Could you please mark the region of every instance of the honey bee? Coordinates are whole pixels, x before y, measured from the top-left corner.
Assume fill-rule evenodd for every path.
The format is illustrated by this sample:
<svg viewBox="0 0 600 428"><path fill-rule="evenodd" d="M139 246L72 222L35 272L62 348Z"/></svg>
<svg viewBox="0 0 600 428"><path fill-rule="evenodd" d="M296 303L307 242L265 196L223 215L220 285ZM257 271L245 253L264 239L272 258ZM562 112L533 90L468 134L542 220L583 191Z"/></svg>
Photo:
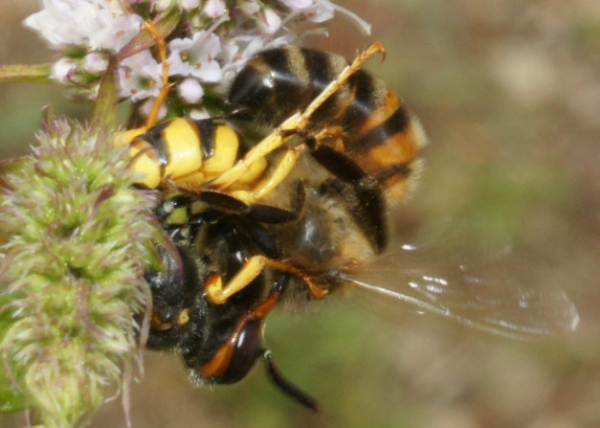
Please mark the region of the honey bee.
<svg viewBox="0 0 600 428"><path fill-rule="evenodd" d="M418 120L408 110L397 95L380 80L358 67L374 52L383 52L382 46L375 42L351 64L337 54L290 46L265 51L250 60L233 81L228 100L235 110L230 119L255 127L276 128L281 136L299 134L300 143L294 144L284 138L272 139L267 138L251 149L241 161L210 183L213 188L224 189L231 185L249 169L253 162L285 144L289 154L306 148L313 159L338 179L338 191L352 207L352 212L365 230L377 252L381 252L386 246L385 210L405 198L410 190L421 167L416 152L427 143L425 134ZM288 165L284 171L272 175L281 183L291 169Z"/></svg>

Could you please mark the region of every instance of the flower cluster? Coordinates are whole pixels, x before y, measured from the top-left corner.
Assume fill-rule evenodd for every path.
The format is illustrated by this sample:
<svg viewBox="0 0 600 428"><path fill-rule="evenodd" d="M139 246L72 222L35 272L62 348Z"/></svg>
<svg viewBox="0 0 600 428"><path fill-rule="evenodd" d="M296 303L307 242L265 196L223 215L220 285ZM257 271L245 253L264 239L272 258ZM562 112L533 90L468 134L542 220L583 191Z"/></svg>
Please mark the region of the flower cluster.
<svg viewBox="0 0 600 428"><path fill-rule="evenodd" d="M54 65L52 77L60 82L73 84L80 92L93 97L99 80L107 65L108 55L117 53L138 34L144 21L151 20L155 22L168 13L177 13L178 20L174 30L167 38L169 74L177 89L171 97L177 97L177 102L189 106L202 107L202 100L206 92L220 93L249 57L258 51L266 48L294 42L299 36L297 28L299 23L318 24L331 19L335 12L343 13L368 33L370 27L353 13L327 0L45 0L43 9L25 20L26 26L37 31L56 49L61 50L62 56ZM162 86L161 64L148 48L122 60L118 68L120 96L136 102L156 98Z"/></svg>
<svg viewBox="0 0 600 428"><path fill-rule="evenodd" d="M63 119L51 121L39 136L39 144L32 155L17 161L14 171L4 175L0 212L1 224L5 242L0 248L0 400L3 410L34 409L37 421L47 428L77 426L111 394L131 380L132 365L139 354L139 326L136 320L149 306L147 287L143 278L144 264L153 257L152 239L159 235L149 213L155 202L153 194L133 189L133 173L127 169L127 161L113 144L114 135L101 128L88 127Z"/></svg>

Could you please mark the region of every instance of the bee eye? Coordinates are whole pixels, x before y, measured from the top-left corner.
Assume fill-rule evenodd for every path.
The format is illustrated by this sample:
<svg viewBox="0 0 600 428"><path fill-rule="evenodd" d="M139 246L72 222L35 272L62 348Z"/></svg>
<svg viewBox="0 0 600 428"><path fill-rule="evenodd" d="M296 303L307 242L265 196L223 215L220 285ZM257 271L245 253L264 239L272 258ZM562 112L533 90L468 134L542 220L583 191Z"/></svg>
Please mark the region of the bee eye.
<svg viewBox="0 0 600 428"><path fill-rule="evenodd" d="M219 382L226 383L234 383L239 381L246 376L253 366L257 358L264 353L261 337L261 320L249 319L242 329L235 344L228 367Z"/></svg>

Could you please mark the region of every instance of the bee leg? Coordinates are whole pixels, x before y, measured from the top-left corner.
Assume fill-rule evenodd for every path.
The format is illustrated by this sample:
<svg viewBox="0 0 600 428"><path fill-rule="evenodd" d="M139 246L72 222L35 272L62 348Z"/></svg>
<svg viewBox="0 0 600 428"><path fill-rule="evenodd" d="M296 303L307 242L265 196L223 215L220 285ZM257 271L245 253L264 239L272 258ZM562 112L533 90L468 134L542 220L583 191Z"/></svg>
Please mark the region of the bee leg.
<svg viewBox="0 0 600 428"><path fill-rule="evenodd" d="M336 92L343 87L346 82L362 65L369 57L378 52L385 52L382 46L379 42L375 42L355 58L353 62L344 68L337 78L330 83L309 105L303 112L292 115L281 124L274 131L246 153L246 155L231 168L212 181L208 183L209 187L220 189L227 188L235 182L245 173L249 170L251 165L259 159L265 156L283 145L288 137L295 133L300 133L307 128L310 118L316 110ZM283 180L284 175L282 178L278 178L277 184Z"/></svg>
<svg viewBox="0 0 600 428"><path fill-rule="evenodd" d="M242 229L260 249L261 253L265 254L268 258L281 258L281 252L277 243L273 238L272 233L264 227L261 223L253 221L249 221L243 218L236 219L239 222Z"/></svg>
<svg viewBox="0 0 600 428"><path fill-rule="evenodd" d="M154 101L153 105L146 122L146 129L148 129L155 125L157 120L160 108L170 91L171 87L169 80L169 65L167 61L167 56L166 43L165 39L156 26L151 20L148 20L142 24L142 30L148 32L155 40L159 59L162 65L162 86L157 97Z"/></svg>
<svg viewBox="0 0 600 428"><path fill-rule="evenodd" d="M217 351L209 361L202 365L199 371L202 377L219 383L234 383L245 377L259 357L263 358L267 365L268 375L278 388L287 395L299 403L315 411L319 411L319 406L316 400L283 377L274 362L272 353L264 348L262 336L263 324L268 314L280 299L289 283L290 277L288 273L283 273L272 286L266 298L248 313L243 315L238 321L236 326L229 338Z"/></svg>
<svg viewBox="0 0 600 428"><path fill-rule="evenodd" d="M310 152L313 158L335 176L339 180L329 180L325 183L325 187L333 190L345 201L359 226L363 228L365 236L370 240L376 252L381 253L387 245L387 235L385 214L386 210L385 199L379 181L374 177L368 174L348 156L326 145L320 145ZM352 186L353 192L348 192L347 185Z"/></svg>
<svg viewBox="0 0 600 428"><path fill-rule="evenodd" d="M319 299L324 297L329 291L328 289L323 287L316 282L313 277L290 263L286 261L264 258L264 265L281 271L290 273L298 277L306 284L314 298Z"/></svg>

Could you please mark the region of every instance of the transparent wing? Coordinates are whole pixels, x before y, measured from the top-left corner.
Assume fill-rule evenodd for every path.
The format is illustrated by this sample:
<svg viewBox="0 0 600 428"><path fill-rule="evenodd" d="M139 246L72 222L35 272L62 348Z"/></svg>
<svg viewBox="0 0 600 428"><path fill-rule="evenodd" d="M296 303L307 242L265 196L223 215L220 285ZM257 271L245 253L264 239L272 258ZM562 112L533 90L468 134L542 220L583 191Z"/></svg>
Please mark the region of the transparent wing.
<svg viewBox="0 0 600 428"><path fill-rule="evenodd" d="M516 266L505 257L497 256L465 261L456 256L444 256L441 261L438 253L426 248L403 245L385 255L373 265L357 276L343 275L343 279L357 287L398 303L405 303L420 312L433 313L481 330L515 338L525 338L560 334L575 330L579 322L579 316L576 307L564 291L527 281L526 271L516 271Z"/></svg>

